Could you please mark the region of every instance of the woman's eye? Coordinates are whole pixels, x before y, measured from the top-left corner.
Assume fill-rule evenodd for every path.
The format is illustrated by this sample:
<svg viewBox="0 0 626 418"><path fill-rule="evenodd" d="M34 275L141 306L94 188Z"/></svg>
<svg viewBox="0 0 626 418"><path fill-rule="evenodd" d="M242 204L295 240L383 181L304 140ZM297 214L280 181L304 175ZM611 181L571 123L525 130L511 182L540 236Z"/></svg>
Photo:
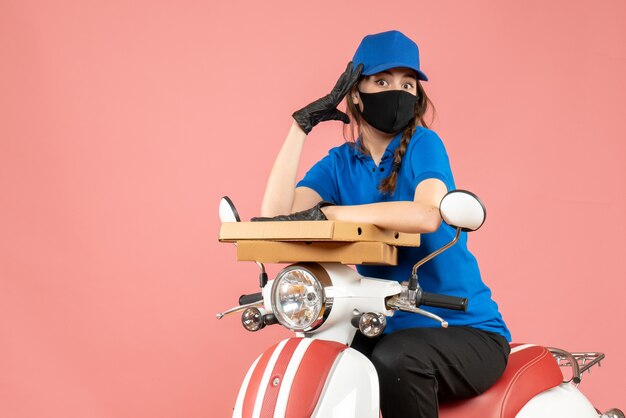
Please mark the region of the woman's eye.
<svg viewBox="0 0 626 418"><path fill-rule="evenodd" d="M410 89L414 88L414 85L411 83L406 83L401 86L405 89Z"/></svg>
<svg viewBox="0 0 626 418"><path fill-rule="evenodd" d="M386 80L381 79L376 81L376 84L380 86L387 86L388 84Z"/></svg>

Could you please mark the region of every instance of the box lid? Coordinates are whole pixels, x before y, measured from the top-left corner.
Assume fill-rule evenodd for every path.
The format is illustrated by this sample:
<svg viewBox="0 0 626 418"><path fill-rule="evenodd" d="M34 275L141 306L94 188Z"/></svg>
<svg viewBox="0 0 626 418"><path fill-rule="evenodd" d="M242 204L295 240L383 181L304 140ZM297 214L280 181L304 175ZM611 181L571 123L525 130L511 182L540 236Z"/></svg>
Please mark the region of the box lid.
<svg viewBox="0 0 626 418"><path fill-rule="evenodd" d="M294 221L278 222L270 221L268 222L226 222L221 225L219 240L225 242L237 242L246 240L295 241L327 241L350 242L379 242L394 246L420 246L420 235L399 232L383 229L371 224L331 221Z"/></svg>

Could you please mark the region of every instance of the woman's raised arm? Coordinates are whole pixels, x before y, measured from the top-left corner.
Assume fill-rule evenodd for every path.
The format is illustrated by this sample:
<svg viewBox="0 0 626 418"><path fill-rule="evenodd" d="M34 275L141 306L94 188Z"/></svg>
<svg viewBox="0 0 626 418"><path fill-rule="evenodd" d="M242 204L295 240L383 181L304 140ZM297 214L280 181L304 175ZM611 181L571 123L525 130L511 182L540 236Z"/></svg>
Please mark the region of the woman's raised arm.
<svg viewBox="0 0 626 418"><path fill-rule="evenodd" d="M266 187L261 208L261 216L273 216L287 214L291 213L294 206L296 194L295 190L297 170L307 134L302 130L298 124L294 121L273 165ZM320 197L313 205L322 199Z"/></svg>
<svg viewBox="0 0 626 418"><path fill-rule="evenodd" d="M338 110L337 107L347 93L358 80L363 67L362 63L356 67L350 62L329 94L311 103L293 114L294 121L276 159L270 174L266 188L261 209L261 215L267 217L288 214L314 205L321 200L319 194L311 189L303 187L295 190L297 170L306 137L313 127L322 121L337 120L347 123L351 121L346 114Z"/></svg>

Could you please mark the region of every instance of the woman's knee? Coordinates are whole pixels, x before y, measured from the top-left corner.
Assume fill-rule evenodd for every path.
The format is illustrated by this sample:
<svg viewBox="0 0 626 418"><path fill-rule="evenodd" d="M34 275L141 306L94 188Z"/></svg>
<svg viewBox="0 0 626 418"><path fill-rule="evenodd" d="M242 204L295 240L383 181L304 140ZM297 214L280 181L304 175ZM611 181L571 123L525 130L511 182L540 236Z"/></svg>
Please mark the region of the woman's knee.
<svg viewBox="0 0 626 418"><path fill-rule="evenodd" d="M427 354L429 347L425 344L416 343L414 340L410 346L410 350L406 350L407 346L406 342L402 342L402 335L390 334L381 340L373 349L371 360L379 373L399 375L408 371L421 374L433 374L433 368L430 360L432 357Z"/></svg>

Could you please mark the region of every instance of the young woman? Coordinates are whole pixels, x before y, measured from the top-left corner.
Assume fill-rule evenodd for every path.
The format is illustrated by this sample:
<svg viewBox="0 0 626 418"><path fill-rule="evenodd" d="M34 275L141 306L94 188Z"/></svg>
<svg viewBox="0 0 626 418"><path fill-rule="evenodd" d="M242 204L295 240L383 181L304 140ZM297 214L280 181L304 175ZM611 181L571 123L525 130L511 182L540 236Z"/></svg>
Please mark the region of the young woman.
<svg viewBox="0 0 626 418"><path fill-rule="evenodd" d="M438 206L444 195L455 187L445 147L437 134L427 128L424 117L430 102L420 83L428 79L421 70L417 45L397 30L366 36L359 46L352 61L329 94L293 114L294 122L273 166L263 200L261 220L298 220L325 219L370 223L397 231L423 234L420 247L399 247L397 266L356 266L363 276L407 281L410 276L413 264L452 239L456 231L441 222ZM494 383L502 373L508 360L510 335L487 286L482 282L476 261L467 249L465 232L460 242L420 268L420 284L425 291L469 298L468 311L463 312L426 308L446 319L451 326L445 330L438 323L419 315L400 312L390 318L384 336L370 340L358 332L352 346L371 358L380 378L381 408L384 417L438 417L438 402L478 395ZM350 117L356 125L358 138L333 149L296 184L296 172L307 134L317 123L327 120L339 120L350 124ZM349 117L336 107L345 96Z"/></svg>

